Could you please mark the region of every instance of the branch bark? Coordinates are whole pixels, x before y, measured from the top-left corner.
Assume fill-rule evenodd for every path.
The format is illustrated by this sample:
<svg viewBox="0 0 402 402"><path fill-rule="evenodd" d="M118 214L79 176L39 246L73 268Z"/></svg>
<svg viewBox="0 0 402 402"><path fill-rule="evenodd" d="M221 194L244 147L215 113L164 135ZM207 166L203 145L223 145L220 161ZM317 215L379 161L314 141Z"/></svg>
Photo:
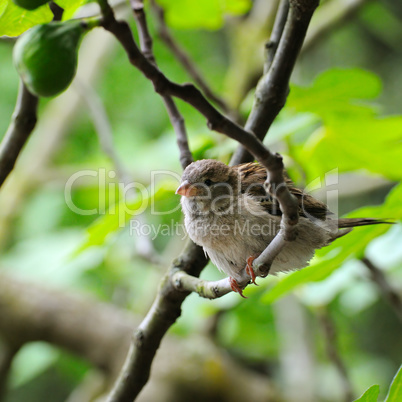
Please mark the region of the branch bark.
<svg viewBox="0 0 402 402"><path fill-rule="evenodd" d="M21 151L28 139L36 124L37 120L38 97L32 95L21 81L18 92L18 96L15 110L13 114L11 122L3 139L0 145L0 188L14 167L17 159Z"/></svg>
<svg viewBox="0 0 402 402"><path fill-rule="evenodd" d="M117 373L124 358L129 342L131 332L138 321L132 315L106 303L95 302L77 295L60 291L46 289L41 286L19 280L4 273L0 275L0 332L8 344L17 347L32 341L44 341L66 349L82 357L106 373Z"/></svg>
<svg viewBox="0 0 402 402"><path fill-rule="evenodd" d="M77 355L94 366L83 381L68 398L68 402L80 402L97 398L103 400L103 394L111 385L121 367L125 354L128 349L132 332L139 321L139 317L126 310L68 291L50 289L38 284L18 279L2 271L0 278L0 389L2 384L4 391L9 364L20 347L32 341L43 341ZM152 380L138 399L144 402L149 401L187 400L198 397L203 400L220 395L224 400L243 401L248 398L260 402L275 401L281 398L272 385L270 379L265 376L239 364L202 334L195 335L196 342L189 340L183 348L183 339L172 336L165 338L164 349L156 359ZM199 368L212 363L221 368L221 381L217 383L208 372L200 372ZM197 375L197 384L194 384L194 375ZM3 352L3 344L9 346Z"/></svg>
<svg viewBox="0 0 402 402"><path fill-rule="evenodd" d="M377 267L371 260L364 256L361 261L363 262L370 272L372 280L376 283L382 293L384 297L393 309L398 319L402 324L402 300L400 296L393 288L380 268Z"/></svg>
<svg viewBox="0 0 402 402"><path fill-rule="evenodd" d="M289 0L281 0L278 8L273 28L271 34L270 40L265 44L266 52L266 59L264 65L264 74L268 73L274 59L280 40L282 36L284 27L286 22L289 11Z"/></svg>
<svg viewBox="0 0 402 402"><path fill-rule="evenodd" d="M165 105L170 120L176 134L177 142L180 153L180 161L183 169L194 160L189 147L187 132L184 119L171 96L167 95L162 95L162 99ZM149 62L156 67L157 65L155 57L153 53L153 40L149 33L145 15L143 1L141 0L130 0L131 7L133 9L139 35L141 49L143 54Z"/></svg>
<svg viewBox="0 0 402 402"><path fill-rule="evenodd" d="M132 402L138 395L149 379L151 365L161 341L168 330L174 323L181 314L181 304L190 292L180 292L173 286L171 278L172 273L179 269L192 276L198 276L207 263L207 261L201 248L197 246L193 243L189 242L186 248L179 258L173 262L172 266L167 272L161 282L160 287L155 300L148 313L134 334L130 349L123 367L117 380L107 400L109 402Z"/></svg>
<svg viewBox="0 0 402 402"><path fill-rule="evenodd" d="M151 4L158 21L158 32L159 36L180 63L193 79L195 83L199 86L206 96L208 98L220 107L225 113L232 114L234 113L229 107L224 100L214 93L200 73L197 68L188 55L177 43L172 36L167 26L165 21L163 8L158 5L155 0L151 0Z"/></svg>
<svg viewBox="0 0 402 402"><path fill-rule="evenodd" d="M289 9L286 21L277 49L268 70L260 80L257 88L253 107L245 126L245 130L253 132L259 139L263 139L275 118L284 105L289 91L289 82L296 60L301 48L312 16L315 9L318 5L318 0L289 0ZM244 146L243 142L239 141L242 146L236 152L232 160L234 164L250 161L257 155L252 151L250 156L250 149ZM284 18L283 16L286 12L286 5L282 4L280 8L279 22L274 24L278 27L273 32L272 42L277 42L277 35L281 30Z"/></svg>
<svg viewBox="0 0 402 402"><path fill-rule="evenodd" d="M180 270L175 271L177 272L172 272L172 282L176 289L186 292L196 292L199 296L210 299L215 299L221 297L230 292L233 292L228 277L218 281L206 281L187 274ZM240 286L245 285L247 283L239 283Z"/></svg>
<svg viewBox="0 0 402 402"><path fill-rule="evenodd" d="M329 312L324 310L318 313L318 317L322 328L325 342L326 353L338 372L343 385L344 397L345 402L349 401L354 400L353 389L350 379L348 375L346 367L341 357L337 348L337 335L335 326L331 319Z"/></svg>

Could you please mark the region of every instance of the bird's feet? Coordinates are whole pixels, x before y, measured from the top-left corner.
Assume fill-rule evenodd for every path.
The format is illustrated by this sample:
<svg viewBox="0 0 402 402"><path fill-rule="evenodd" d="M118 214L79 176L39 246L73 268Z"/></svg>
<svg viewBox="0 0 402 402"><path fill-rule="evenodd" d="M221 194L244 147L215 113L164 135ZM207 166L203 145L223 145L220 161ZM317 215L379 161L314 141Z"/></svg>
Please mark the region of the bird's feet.
<svg viewBox="0 0 402 402"><path fill-rule="evenodd" d="M255 282L256 277L252 265L254 260L258 257L256 256L250 256L247 260L247 264L245 269L247 274L251 277L251 282L257 286L259 285ZM240 286L236 280L231 277L230 276L229 281L231 288L234 292L239 293L243 298L247 298L247 297L243 295L243 290Z"/></svg>
<svg viewBox="0 0 402 402"><path fill-rule="evenodd" d="M247 274L251 277L251 282L257 286L259 285L255 282L256 276L253 269L253 261L258 257L256 256L250 256L247 260L247 264L245 269Z"/></svg>
<svg viewBox="0 0 402 402"><path fill-rule="evenodd" d="M234 278L230 277L229 276L229 281L231 288L234 292L239 293L241 297L246 298L247 298L243 293L243 289L240 287L238 283Z"/></svg>

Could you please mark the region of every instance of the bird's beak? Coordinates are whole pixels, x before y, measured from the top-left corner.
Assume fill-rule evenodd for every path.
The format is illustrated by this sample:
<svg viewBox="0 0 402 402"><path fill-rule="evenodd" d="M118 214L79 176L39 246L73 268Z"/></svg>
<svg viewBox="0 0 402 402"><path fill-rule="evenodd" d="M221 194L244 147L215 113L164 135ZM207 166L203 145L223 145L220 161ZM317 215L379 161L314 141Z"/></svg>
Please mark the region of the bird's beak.
<svg viewBox="0 0 402 402"><path fill-rule="evenodd" d="M185 181L181 183L181 185L177 188L176 193L181 195L187 197L195 196L197 194L197 190L195 186L191 185L186 179Z"/></svg>

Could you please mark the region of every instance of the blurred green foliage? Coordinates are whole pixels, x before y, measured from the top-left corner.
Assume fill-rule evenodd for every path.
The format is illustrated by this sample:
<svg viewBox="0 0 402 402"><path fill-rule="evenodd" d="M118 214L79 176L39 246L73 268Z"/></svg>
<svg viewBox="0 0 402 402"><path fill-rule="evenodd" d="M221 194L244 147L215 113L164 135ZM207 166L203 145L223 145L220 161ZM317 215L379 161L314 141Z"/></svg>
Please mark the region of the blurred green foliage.
<svg viewBox="0 0 402 402"><path fill-rule="evenodd" d="M233 0L229 1L223 0L206 0L201 3L195 3L189 0L179 0L175 1L163 0L158 0L158 3L165 9L167 23L173 28L192 29L203 28L212 30L221 28L224 22L225 14L241 15L249 11L252 4L251 0Z"/></svg>
<svg viewBox="0 0 402 402"><path fill-rule="evenodd" d="M182 248L184 233L152 233L151 244L161 264L140 254L142 237L130 230L130 222L138 218L126 210L127 205L133 211L153 196L155 211L173 213L158 215L152 212L150 203L141 217L146 224L172 228L182 220L172 180L180 175L179 155L172 129L160 98L154 92L151 84L130 65L123 50L116 45L98 67L99 80L94 85L103 103L113 131L113 138L118 157L133 179L149 191L144 198L139 192L124 205L125 189L119 183L112 160L103 153L87 108L83 105L68 123L67 135L62 138L42 170L35 172L38 180L29 186L19 179L32 168L21 158L15 174L13 187L1 189L0 204L7 217L2 222L0 270L54 287L85 293L144 315L152 302L160 279L166 267ZM352 186L379 179L371 190L352 192L348 200L338 182L340 210L348 210L347 216L402 220L401 160L402 116L396 114L402 101L398 87L402 54L397 45L402 38L400 24L402 8L374 1L361 9L352 23L344 24L303 56L295 72L287 104L270 131L265 143L284 154L288 172L298 185L308 185L337 169L340 178L353 177ZM244 293L250 298L246 302L233 293L213 302L192 295L186 299L182 316L171 332L180 337L190 337L205 331L212 320L216 319L215 342L245 364L276 378L280 375L281 332L275 303L290 292L305 313L308 329L305 341L314 357L320 400L332 401L339 392L339 377L327 357L317 315L324 308L333 319L338 334L337 345L357 394L364 393L358 401L373 401L385 396L392 377L400 364L402 327L359 261L364 254L381 268L398 291L402 288L401 226L378 225L355 230L319 252L310 266L300 271L257 280L261 287L248 287ZM232 40L233 26L241 24L252 2L247 0L191 2L160 0L176 39L184 47L213 89L230 99L232 89L225 85L229 67L236 69ZM54 401L63 400L88 370L85 363L42 343L33 343L23 348L14 364L9 401L26 400L20 395L30 395L32 401L43 399L46 380L54 380ZM218 158L227 162L236 146L234 142L208 130L202 116L179 100L178 105L185 118L194 158ZM19 80L11 62L12 42L0 41L0 129L5 132L13 109ZM27 17L10 1L0 2L0 35L17 35L31 26L52 19L47 5ZM157 61L168 77L179 82L189 81L190 77L157 37L154 19L147 13ZM92 172L74 182L70 199L76 207L93 213L84 216L76 213L65 203L64 185L72 175L84 169ZM23 153L29 156L35 150L41 149L53 133L41 136L42 146L34 148L34 141L42 133L40 124ZM39 120L51 121L63 114L63 107L54 115L48 114L52 102L41 102ZM401 386L400 370L390 389L387 401L395 401ZM214 280L222 275L210 264L202 273L202 278ZM242 105L241 114L246 117L252 102L252 90ZM67 19L83 1L59 2L68 6ZM161 170L156 190L152 186L152 172ZM6 191L20 195L10 208ZM244 46L256 46L244 37ZM132 19L127 18L135 31Z"/></svg>

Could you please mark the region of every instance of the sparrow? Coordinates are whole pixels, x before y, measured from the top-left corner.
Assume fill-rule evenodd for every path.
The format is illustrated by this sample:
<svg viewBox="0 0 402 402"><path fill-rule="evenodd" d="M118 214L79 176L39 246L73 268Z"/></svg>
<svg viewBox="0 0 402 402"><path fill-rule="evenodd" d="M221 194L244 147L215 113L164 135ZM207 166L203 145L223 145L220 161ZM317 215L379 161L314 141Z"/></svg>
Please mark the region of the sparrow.
<svg viewBox="0 0 402 402"><path fill-rule="evenodd" d="M257 163L247 163L234 166L228 166L220 161L204 159L194 162L187 166L183 173L180 185L175 192L181 195L181 202L186 230L192 241L202 247L216 267L230 277L229 279L232 290L244 297L239 283L244 283L245 275L255 284L255 276L252 266L253 261L269 244L281 228L281 212L278 201L264 190L264 183L267 178L267 170ZM299 189L287 178L285 184L298 201L299 207L299 220L297 228L298 234L296 239L285 246L274 260L269 270L270 274L303 268L308 265L316 250L329 244L338 238L350 232L354 227L388 222L367 218L355 218L335 219L325 204Z"/></svg>

